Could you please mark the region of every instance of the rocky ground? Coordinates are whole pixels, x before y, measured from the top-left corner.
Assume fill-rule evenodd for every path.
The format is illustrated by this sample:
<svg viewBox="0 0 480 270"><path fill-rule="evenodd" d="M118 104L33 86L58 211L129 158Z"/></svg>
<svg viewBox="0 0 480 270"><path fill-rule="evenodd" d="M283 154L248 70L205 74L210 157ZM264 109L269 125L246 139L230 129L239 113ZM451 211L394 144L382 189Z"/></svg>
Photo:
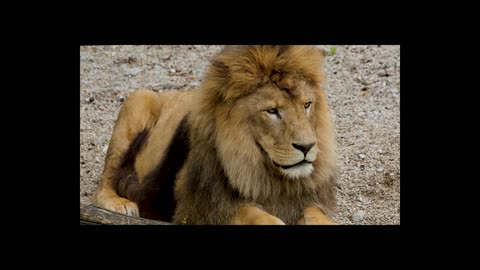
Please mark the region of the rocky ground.
<svg viewBox="0 0 480 270"><path fill-rule="evenodd" d="M338 212L333 219L340 224L362 224L369 225L400 224L400 46L334 46L326 45L325 48L335 47L336 53L328 56L325 65L327 76L326 88L329 102L336 127L339 145L338 190ZM222 46L195 45L191 46L84 46L80 47L80 77L81 81L80 98L80 203L89 203L101 176L108 144L118 112L125 97L136 89L147 88L156 90L167 89L190 89L198 86L210 58L221 50Z"/></svg>

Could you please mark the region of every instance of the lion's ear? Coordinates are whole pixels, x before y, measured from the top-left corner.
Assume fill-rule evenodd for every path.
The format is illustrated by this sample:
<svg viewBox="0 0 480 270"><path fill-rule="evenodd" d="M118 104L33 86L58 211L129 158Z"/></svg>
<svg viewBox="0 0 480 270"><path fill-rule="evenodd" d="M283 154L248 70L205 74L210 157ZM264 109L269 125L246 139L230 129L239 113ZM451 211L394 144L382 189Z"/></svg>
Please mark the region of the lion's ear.
<svg viewBox="0 0 480 270"><path fill-rule="evenodd" d="M230 71L228 66L223 62L217 59L211 61L211 65L214 72L214 76L218 79L222 78L224 82L228 81Z"/></svg>
<svg viewBox="0 0 480 270"><path fill-rule="evenodd" d="M324 57L330 56L335 54L336 52L336 48L335 46L328 48L325 46L315 46L315 47L322 55Z"/></svg>
<svg viewBox="0 0 480 270"><path fill-rule="evenodd" d="M329 53L329 51L326 47L322 46L317 46L319 47L316 47L319 53L324 57L326 57Z"/></svg>
<svg viewBox="0 0 480 270"><path fill-rule="evenodd" d="M209 73L210 79L211 82L215 82L216 87L215 88L218 97L222 99L225 99L226 92L224 94L225 88L223 87L229 84L230 78L230 68L222 61L218 59L215 59L210 61L210 69ZM222 86L220 87L217 86Z"/></svg>
<svg viewBox="0 0 480 270"><path fill-rule="evenodd" d="M276 46L278 49L277 57L278 57L285 53L289 50L291 46L289 45L276 45Z"/></svg>

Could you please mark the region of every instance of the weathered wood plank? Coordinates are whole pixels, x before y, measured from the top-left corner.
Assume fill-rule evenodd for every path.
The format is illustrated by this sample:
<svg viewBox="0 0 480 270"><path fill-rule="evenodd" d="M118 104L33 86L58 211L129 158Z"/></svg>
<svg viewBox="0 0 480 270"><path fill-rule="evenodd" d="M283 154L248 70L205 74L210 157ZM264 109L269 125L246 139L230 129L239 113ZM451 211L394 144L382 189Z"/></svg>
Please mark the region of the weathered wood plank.
<svg viewBox="0 0 480 270"><path fill-rule="evenodd" d="M109 211L105 209L99 208L92 205L88 205L80 204L80 224L83 225L173 225L172 223L142 218L132 217Z"/></svg>

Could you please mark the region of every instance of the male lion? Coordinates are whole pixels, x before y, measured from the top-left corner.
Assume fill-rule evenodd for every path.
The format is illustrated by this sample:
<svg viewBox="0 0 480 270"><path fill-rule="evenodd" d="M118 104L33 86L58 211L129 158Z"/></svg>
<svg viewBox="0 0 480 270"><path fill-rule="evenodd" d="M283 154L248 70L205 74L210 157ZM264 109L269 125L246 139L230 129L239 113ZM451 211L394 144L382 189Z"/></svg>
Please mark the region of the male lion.
<svg viewBox="0 0 480 270"><path fill-rule="evenodd" d="M104 170L95 197L95 205L120 213L183 224L334 224L327 216L333 213L335 205L335 146L334 129L329 117L329 110L322 84L324 77L322 66L324 56L321 50L312 46L227 46L212 61L205 79L199 90L184 92L174 91L159 93L147 90L138 90L128 97L120 111L107 152Z"/></svg>

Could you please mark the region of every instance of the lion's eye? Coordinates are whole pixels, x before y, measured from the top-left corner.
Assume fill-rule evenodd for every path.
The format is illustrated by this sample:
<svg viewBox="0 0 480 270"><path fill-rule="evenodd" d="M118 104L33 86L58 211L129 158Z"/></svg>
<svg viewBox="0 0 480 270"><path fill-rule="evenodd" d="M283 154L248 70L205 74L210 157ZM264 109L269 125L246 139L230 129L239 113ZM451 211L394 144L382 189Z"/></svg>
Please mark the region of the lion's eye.
<svg viewBox="0 0 480 270"><path fill-rule="evenodd" d="M278 112L277 108L272 108L265 111L269 112L267 113L274 114L278 114Z"/></svg>
<svg viewBox="0 0 480 270"><path fill-rule="evenodd" d="M307 109L309 108L312 102L308 101L310 102L306 102L304 105L304 108Z"/></svg>

